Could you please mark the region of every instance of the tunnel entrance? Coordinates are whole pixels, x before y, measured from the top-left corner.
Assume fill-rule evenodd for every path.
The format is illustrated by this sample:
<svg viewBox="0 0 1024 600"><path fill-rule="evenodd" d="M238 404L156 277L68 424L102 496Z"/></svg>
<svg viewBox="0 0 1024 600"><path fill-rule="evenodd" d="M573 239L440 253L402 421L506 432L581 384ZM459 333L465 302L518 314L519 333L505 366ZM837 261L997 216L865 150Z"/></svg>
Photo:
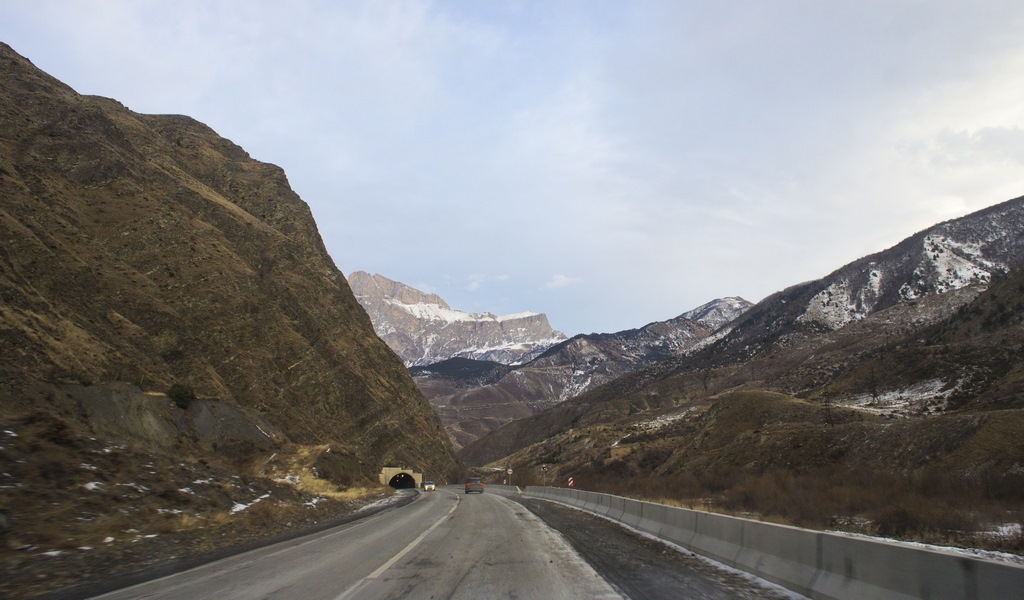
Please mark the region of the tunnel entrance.
<svg viewBox="0 0 1024 600"><path fill-rule="evenodd" d="M409 474L404 472L399 472L390 479L389 484L392 487L398 489L405 489L416 488L417 486L415 479Z"/></svg>

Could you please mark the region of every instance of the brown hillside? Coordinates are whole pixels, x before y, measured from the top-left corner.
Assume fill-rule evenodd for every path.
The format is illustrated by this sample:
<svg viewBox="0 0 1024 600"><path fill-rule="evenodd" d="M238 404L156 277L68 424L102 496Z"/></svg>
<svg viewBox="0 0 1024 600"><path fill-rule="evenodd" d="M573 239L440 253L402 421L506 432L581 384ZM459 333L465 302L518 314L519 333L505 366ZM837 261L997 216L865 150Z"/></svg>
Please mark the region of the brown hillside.
<svg viewBox="0 0 1024 600"><path fill-rule="evenodd" d="M343 440L365 450L375 463L406 461L441 471L454 465L439 424L394 355L382 344L323 246L307 205L291 190L281 168L251 159L245 151L189 117L137 115L112 100L80 96L4 46L0 48L0 119L0 184L4 190L0 226L4 242L0 276L2 295L2 383L15 392L28 380L134 381L149 389L165 390L175 381L190 385L199 396L216 397L254 408L276 421L293 441Z"/></svg>
<svg viewBox="0 0 1024 600"><path fill-rule="evenodd" d="M0 43L0 428L5 436L0 451L0 557L13 575L0 586L1 597L21 578L44 587L76 580L77 553L54 559L49 568L33 573L36 556L43 551L122 543L125 529L167 535L248 522L228 509L274 490L256 534L320 518L304 502L348 488L374 487L380 466L401 463L441 479L458 468L452 448L440 423L399 360L374 333L370 321L326 251L307 205L292 191L281 168L260 162L204 125L186 116L136 114L111 99L83 96L39 70L7 46ZM160 558L160 551L104 559L128 570L136 560ZM161 393L176 385L187 393L174 403ZM223 481L206 494L191 481ZM304 487L298 482L322 476L322 487ZM124 494L125 487L162 493ZM109 514L120 515L130 524L109 522ZM59 567L65 580L51 581ZM212 534L223 545L231 536Z"/></svg>

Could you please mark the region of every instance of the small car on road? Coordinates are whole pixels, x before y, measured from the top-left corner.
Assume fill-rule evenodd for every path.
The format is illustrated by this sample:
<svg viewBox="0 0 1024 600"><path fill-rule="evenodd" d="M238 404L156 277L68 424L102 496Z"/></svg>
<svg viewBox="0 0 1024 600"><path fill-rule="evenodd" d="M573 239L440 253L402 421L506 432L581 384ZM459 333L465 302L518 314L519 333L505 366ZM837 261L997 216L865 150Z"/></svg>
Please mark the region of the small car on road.
<svg viewBox="0 0 1024 600"><path fill-rule="evenodd" d="M480 477L470 477L465 484L465 493L468 494L473 492L482 493L484 492L484 484Z"/></svg>
<svg viewBox="0 0 1024 600"><path fill-rule="evenodd" d="M430 480L423 482L423 490L426 491L436 491L436 485L434 481L428 481Z"/></svg>

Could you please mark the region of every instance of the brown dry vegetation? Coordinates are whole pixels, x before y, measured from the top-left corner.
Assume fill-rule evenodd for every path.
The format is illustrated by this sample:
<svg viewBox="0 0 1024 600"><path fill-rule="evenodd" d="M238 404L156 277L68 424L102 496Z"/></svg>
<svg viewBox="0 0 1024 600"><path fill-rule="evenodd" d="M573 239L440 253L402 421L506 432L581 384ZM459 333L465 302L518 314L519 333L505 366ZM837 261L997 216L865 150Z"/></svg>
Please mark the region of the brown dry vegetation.
<svg viewBox="0 0 1024 600"><path fill-rule="evenodd" d="M955 414L909 419L884 418L847 409L829 408L780 394L751 391L727 394L619 421L576 427L494 464L517 464L521 484L564 485L570 475L578 488L821 529L832 529L942 544L963 545L1024 554L1024 540L1019 532L1005 537L991 533L1004 524L1024 522L1024 450L1020 443L1024 417L1019 411Z"/></svg>
<svg viewBox="0 0 1024 600"><path fill-rule="evenodd" d="M313 464L326 448L284 444L271 451L250 454L205 455L183 445L181 454L171 455L134 443L95 438L87 427L66 418L51 409L40 408L0 422L0 502L4 518L0 533L0 564L7 575L0 582L0 597L23 597L56 588L104 579L176 558L204 553L319 523L351 512L363 504L391 493L372 482L353 477L352 486L344 487L315 476Z"/></svg>

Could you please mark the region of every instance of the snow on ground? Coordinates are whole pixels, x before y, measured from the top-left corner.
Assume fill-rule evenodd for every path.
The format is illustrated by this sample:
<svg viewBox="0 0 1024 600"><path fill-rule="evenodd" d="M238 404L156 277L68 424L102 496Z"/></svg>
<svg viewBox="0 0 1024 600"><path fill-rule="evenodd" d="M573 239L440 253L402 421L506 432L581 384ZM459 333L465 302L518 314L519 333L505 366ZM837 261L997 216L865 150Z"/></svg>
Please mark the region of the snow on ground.
<svg viewBox="0 0 1024 600"><path fill-rule="evenodd" d="M942 389L947 385L940 379L931 379L904 388L879 392L875 394L868 393L853 395L846 398L837 400L836 404L871 413L889 416L906 416L910 413L925 412L944 409L950 396L957 388Z"/></svg>
<svg viewBox="0 0 1024 600"><path fill-rule="evenodd" d="M394 495L384 498L375 501L361 507L355 512L358 513L367 511L372 509L376 509L386 507L396 503L402 499L404 495L413 492L404 490L398 490Z"/></svg>
<svg viewBox="0 0 1024 600"><path fill-rule="evenodd" d="M692 415L697 409L691 407L685 409L679 413L667 415L663 415L644 421L637 422L633 426L636 430L648 431L657 430L668 426L676 422Z"/></svg>
<svg viewBox="0 0 1024 600"><path fill-rule="evenodd" d="M1024 556L1012 553L986 550L981 549L946 546L907 541L839 531L831 531L827 533L889 543L924 549L933 551L957 554L977 558L1024 565ZM1005 528L1020 530L1021 524L1010 524L1000 527Z"/></svg>
<svg viewBox="0 0 1024 600"><path fill-rule="evenodd" d="M234 504L230 511L230 514L235 514L239 512L243 511L249 508L259 502L271 496L271 492L267 492L253 500L252 502L248 504L237 502Z"/></svg>
<svg viewBox="0 0 1024 600"><path fill-rule="evenodd" d="M441 321L450 323L459 322L491 321L500 323L533 317L539 314L534 312L523 312L500 316L489 313L473 313L451 309L437 304L420 303L414 304L408 304L391 300L386 300L387 303L402 309L419 319L431 321Z"/></svg>

